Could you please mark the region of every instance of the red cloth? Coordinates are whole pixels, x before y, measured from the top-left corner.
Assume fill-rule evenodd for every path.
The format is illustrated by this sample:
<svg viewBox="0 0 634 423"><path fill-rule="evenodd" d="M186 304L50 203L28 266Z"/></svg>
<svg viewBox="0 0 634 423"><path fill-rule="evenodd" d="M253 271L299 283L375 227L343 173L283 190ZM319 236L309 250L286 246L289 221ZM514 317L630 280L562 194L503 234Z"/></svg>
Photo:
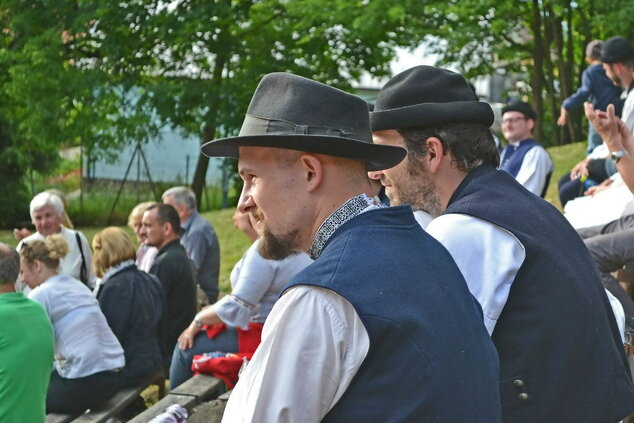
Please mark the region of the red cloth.
<svg viewBox="0 0 634 423"><path fill-rule="evenodd" d="M235 327L238 335L238 351L227 357L221 357L213 358L209 356L199 355L195 355L192 362L192 369L195 374L201 373L206 374L210 374L223 380L227 385L229 389L233 389L238 379L238 373L243 363L243 358L250 360L261 341L261 335L263 324L257 323L249 323L247 331ZM226 324L218 324L205 327L206 331L210 339L214 338L219 334L226 330Z"/></svg>

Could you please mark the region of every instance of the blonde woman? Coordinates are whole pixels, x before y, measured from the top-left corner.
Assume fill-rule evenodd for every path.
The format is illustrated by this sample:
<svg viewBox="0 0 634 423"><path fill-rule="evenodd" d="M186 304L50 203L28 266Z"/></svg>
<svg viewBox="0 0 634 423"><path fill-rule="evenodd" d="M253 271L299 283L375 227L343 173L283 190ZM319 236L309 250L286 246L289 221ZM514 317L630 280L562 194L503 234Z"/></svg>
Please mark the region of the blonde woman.
<svg viewBox="0 0 634 423"><path fill-rule="evenodd" d="M96 275L102 278L96 296L109 325L123 347L126 363L123 373L123 385L135 385L162 369L162 359L156 334L165 308L162 286L156 277L139 270L134 263L136 255L134 245L128 236L122 229L115 227L108 227L95 235L92 242L93 252L93 267Z"/></svg>
<svg viewBox="0 0 634 423"><path fill-rule="evenodd" d="M51 375L46 404L47 412L68 413L80 412L96 406L112 397L117 391L120 384L121 370L125 364L123 349L110 328L96 300L89 289L77 279L58 273L60 260L68 253L69 247L63 236L58 233L47 237L45 241L39 240L23 243L20 252L20 272L22 279L32 290L29 294L29 298L42 304L52 322L55 336L55 368Z"/></svg>

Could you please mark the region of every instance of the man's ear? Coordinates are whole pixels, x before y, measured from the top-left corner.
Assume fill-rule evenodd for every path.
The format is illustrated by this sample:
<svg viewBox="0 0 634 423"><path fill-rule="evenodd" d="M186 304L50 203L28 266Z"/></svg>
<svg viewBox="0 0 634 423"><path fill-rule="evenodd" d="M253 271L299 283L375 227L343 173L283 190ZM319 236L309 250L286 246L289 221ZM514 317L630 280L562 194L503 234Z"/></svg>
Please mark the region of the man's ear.
<svg viewBox="0 0 634 423"><path fill-rule="evenodd" d="M169 236L171 232L176 232L170 223L166 221L167 222L161 223L163 235L167 237L168 236Z"/></svg>
<svg viewBox="0 0 634 423"><path fill-rule="evenodd" d="M302 179L306 184L308 193L316 190L322 182L324 173L324 167L320 159L315 155L308 153L301 155L300 160L302 175Z"/></svg>
<svg viewBox="0 0 634 423"><path fill-rule="evenodd" d="M442 143L438 138L434 137L428 137L425 142L427 147L427 153L424 158L427 163L427 168L430 172L435 173L439 168L442 162L448 158L444 150Z"/></svg>

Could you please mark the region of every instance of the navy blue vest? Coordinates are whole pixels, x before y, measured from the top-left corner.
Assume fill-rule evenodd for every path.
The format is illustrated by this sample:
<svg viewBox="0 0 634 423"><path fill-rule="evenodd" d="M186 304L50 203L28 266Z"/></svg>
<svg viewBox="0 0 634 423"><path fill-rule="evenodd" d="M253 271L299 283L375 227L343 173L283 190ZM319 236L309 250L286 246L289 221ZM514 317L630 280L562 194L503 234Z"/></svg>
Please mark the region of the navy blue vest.
<svg viewBox="0 0 634 423"><path fill-rule="evenodd" d="M514 281L506 304L499 318L492 336L500 357L500 389L504 422L617 422L634 410L634 392L617 326L595 266L582 241L560 212L547 202L523 189L511 176L488 165L482 165L468 175L453 194L445 214L454 213L466 214L488 221L511 232L525 246L526 258Z"/></svg>
<svg viewBox="0 0 634 423"><path fill-rule="evenodd" d="M524 158L527 152L534 147L539 145L535 140L531 139L522 140L517 146L515 146L510 144L505 147L501 154L501 158L500 169L506 171L514 177L516 177L521 167Z"/></svg>
<svg viewBox="0 0 634 423"><path fill-rule="evenodd" d="M408 205L367 211L343 224L330 238L317 260L297 275L288 286L313 285L329 289L346 298L354 307L368 333L370 341L369 352L347 390L323 421L332 422L443 422L500 422L499 394L497 389L498 359L494 347L484 327L480 307L469 292L463 278L448 252L441 245L422 230L415 220ZM307 379L298 383L311 384Z"/></svg>

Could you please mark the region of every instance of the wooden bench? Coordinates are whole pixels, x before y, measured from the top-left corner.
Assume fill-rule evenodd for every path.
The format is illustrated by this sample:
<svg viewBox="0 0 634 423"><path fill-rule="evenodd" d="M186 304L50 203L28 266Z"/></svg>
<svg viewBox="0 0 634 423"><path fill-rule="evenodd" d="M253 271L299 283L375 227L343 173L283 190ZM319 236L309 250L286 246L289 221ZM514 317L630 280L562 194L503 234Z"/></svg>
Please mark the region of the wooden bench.
<svg viewBox="0 0 634 423"><path fill-rule="evenodd" d="M101 423L105 422L109 419L115 417L119 414L135 400L149 385L158 385L159 389L159 398L165 397L165 378L162 370L149 378L143 383L138 385L121 389L111 398L100 406L83 414L56 414L52 413L47 415L45 423L67 423L71 422L78 423Z"/></svg>
<svg viewBox="0 0 634 423"><path fill-rule="evenodd" d="M128 422L131 423L145 423L164 412L167 407L174 404L178 404L190 411L196 406L202 403L216 398L224 392L225 385L223 381L210 375L199 374L190 379L170 392L162 399L154 405Z"/></svg>

